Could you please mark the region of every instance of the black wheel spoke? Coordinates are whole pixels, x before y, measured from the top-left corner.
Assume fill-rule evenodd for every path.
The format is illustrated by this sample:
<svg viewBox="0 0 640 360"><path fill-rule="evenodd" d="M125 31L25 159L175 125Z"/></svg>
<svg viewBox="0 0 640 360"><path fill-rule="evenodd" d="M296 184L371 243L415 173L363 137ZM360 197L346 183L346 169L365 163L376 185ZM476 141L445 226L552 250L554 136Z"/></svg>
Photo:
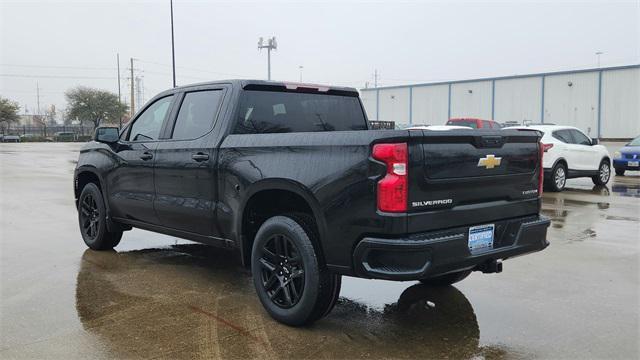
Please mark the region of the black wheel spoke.
<svg viewBox="0 0 640 360"><path fill-rule="evenodd" d="M291 279L294 279L302 277L304 274L304 270L302 269L297 269L291 273Z"/></svg>
<svg viewBox="0 0 640 360"><path fill-rule="evenodd" d="M265 247L264 249L263 247L263 255L264 253L263 259L266 258L271 264L279 262L277 261L279 260L277 255L270 250Z"/></svg>
<svg viewBox="0 0 640 360"><path fill-rule="evenodd" d="M270 295L270 298L273 302L275 299L276 295L277 295L281 292L283 288L281 284L279 287L277 287L275 291Z"/></svg>
<svg viewBox="0 0 640 360"><path fill-rule="evenodd" d="M277 277L274 272L273 272L264 284L266 290L269 291L277 282Z"/></svg>
<svg viewBox="0 0 640 360"><path fill-rule="evenodd" d="M286 305L290 306L293 305L293 300L288 286L286 285L282 285L282 290L284 295L284 299L286 303Z"/></svg>
<svg viewBox="0 0 640 360"><path fill-rule="evenodd" d="M274 234L263 244L261 257L258 260L262 275L261 276L263 287L271 301L280 308L290 308L296 305L300 300L303 294L304 288L304 264L295 242L286 235L282 234Z"/></svg>
<svg viewBox="0 0 640 360"><path fill-rule="evenodd" d="M286 285L290 288L290 292L292 296L292 300L295 302L297 302L300 296L299 295L298 291L294 282L292 281L294 280L289 280L288 284Z"/></svg>
<svg viewBox="0 0 640 360"><path fill-rule="evenodd" d="M265 258L261 258L260 261L260 262L264 268L272 272L273 272L276 270L275 265L271 263L267 260Z"/></svg>
<svg viewBox="0 0 640 360"><path fill-rule="evenodd" d="M277 235L274 239L276 255L280 255L280 256L284 255L283 243L284 239L283 236L279 235Z"/></svg>

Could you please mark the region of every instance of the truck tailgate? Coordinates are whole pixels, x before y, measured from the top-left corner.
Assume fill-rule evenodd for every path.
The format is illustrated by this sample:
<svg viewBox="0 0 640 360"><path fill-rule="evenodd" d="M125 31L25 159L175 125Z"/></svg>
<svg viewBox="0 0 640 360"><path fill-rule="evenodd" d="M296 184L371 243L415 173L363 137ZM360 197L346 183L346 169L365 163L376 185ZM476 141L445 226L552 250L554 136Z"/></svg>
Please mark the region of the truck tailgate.
<svg viewBox="0 0 640 360"><path fill-rule="evenodd" d="M410 131L409 157L408 232L412 233L463 225L469 225L538 213L539 207L538 191L539 157L539 133L531 131L521 132L510 130L458 130L437 132L425 130L421 131Z"/></svg>

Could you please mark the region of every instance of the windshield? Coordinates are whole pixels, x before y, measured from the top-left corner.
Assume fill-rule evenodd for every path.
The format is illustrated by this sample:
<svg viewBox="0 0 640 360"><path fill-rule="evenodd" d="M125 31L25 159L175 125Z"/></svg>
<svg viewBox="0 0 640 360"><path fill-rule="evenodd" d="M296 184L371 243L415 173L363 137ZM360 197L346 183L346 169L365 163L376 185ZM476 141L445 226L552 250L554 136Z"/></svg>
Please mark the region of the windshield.
<svg viewBox="0 0 640 360"><path fill-rule="evenodd" d="M640 146L640 136L637 137L631 141L628 145L631 146Z"/></svg>

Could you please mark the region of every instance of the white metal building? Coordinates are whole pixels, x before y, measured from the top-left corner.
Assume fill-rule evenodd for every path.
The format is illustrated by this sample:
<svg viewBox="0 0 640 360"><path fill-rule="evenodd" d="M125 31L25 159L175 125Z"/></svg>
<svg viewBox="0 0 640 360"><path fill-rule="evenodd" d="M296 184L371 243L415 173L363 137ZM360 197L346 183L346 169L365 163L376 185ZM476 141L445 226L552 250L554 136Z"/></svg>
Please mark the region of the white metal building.
<svg viewBox="0 0 640 360"><path fill-rule="evenodd" d="M361 97L370 120L394 121L401 125L419 124L442 125L450 118L465 117L492 119L502 123L509 121L543 123L576 126L593 137L606 138L630 138L640 135L640 64L624 66L522 75L478 79L361 89Z"/></svg>

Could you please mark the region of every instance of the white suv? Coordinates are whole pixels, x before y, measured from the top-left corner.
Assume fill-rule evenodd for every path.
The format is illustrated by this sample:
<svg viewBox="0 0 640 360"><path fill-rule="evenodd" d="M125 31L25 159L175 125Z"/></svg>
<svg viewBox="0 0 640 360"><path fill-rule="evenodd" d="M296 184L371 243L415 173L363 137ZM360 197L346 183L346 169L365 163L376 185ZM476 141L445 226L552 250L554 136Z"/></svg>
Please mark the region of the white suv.
<svg viewBox="0 0 640 360"><path fill-rule="evenodd" d="M544 148L543 165L544 169L545 187L551 191L563 191L567 178L591 177L595 185L606 185L611 177L611 158L606 148L598 144L597 139L591 139L577 128L568 126L544 125L508 127L507 129L538 130L544 134L541 140Z"/></svg>

